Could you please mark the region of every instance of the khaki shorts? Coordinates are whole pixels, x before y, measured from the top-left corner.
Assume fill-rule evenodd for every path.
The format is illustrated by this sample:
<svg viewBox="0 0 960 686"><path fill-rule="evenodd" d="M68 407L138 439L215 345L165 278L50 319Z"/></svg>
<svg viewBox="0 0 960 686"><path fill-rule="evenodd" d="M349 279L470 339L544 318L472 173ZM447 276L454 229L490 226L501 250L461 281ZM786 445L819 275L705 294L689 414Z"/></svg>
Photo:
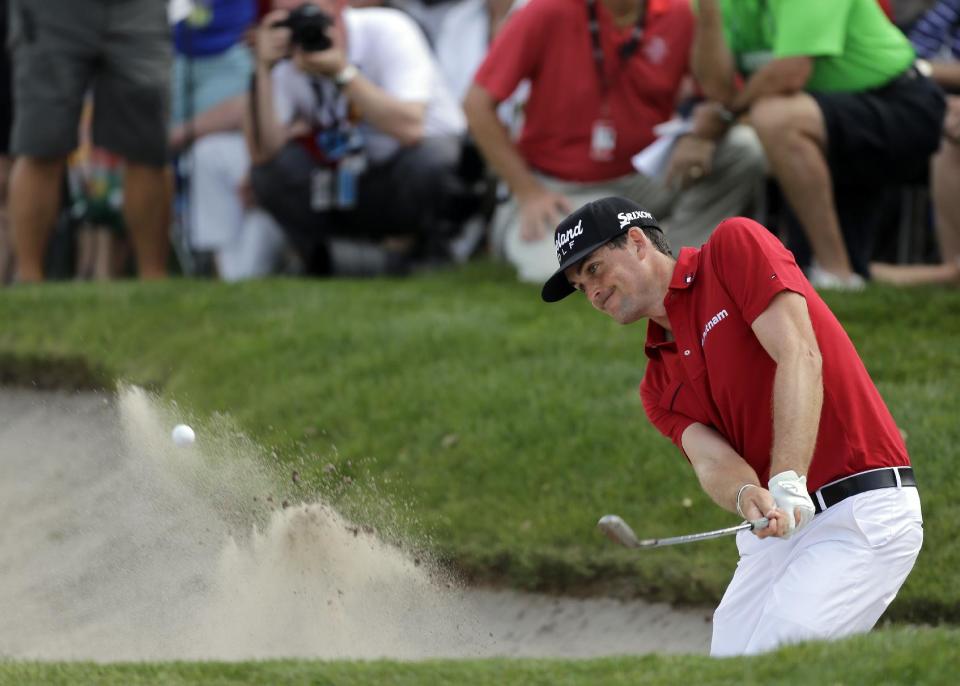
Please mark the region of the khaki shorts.
<svg viewBox="0 0 960 686"><path fill-rule="evenodd" d="M159 166L167 162L166 130L171 62L171 38L164 0L9 0L9 45L14 61L14 101L16 105L11 147L14 154L48 159L64 157L77 147L79 118L86 93L92 90L94 101L93 142L135 163Z"/></svg>

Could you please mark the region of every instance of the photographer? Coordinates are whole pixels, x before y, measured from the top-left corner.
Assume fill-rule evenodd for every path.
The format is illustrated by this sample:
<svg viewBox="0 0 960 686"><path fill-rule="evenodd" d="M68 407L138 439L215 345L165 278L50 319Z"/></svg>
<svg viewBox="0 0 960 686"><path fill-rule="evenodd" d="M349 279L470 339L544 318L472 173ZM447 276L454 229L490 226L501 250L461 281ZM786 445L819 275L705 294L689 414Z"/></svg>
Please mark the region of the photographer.
<svg viewBox="0 0 960 686"><path fill-rule="evenodd" d="M319 274L330 272L329 237L342 236L376 239L399 237L428 242L457 190L457 169L465 125L462 111L446 90L423 35L412 21L397 10L377 8L359 10L347 8L346 0L314 0L308 4L277 0L274 11L263 17L255 37L256 68L247 120L247 134L254 164L251 181L260 204L275 217L301 257L308 273Z"/></svg>

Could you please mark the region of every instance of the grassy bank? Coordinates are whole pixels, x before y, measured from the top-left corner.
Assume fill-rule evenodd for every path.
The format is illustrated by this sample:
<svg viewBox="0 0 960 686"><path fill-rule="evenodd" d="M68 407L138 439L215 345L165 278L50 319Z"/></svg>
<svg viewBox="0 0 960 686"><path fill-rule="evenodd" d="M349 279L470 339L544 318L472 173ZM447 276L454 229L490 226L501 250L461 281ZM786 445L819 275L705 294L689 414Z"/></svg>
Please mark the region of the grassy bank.
<svg viewBox="0 0 960 686"><path fill-rule="evenodd" d="M96 379L115 378L151 387L203 418L225 412L264 447L276 451L288 499L329 493L357 517L423 541L471 575L529 588L579 590L600 587L653 598L695 603L716 601L731 574L736 553L729 539L638 555L611 545L593 529L599 515L617 511L644 535L666 535L728 525L735 519L711 505L679 452L647 425L635 390L644 368L643 326L619 327L574 298L552 307L541 304L535 288L519 285L497 267L477 265L462 273L439 273L404 281L277 281L236 285L183 281L158 284L54 285L8 289L0 293L0 376L9 382L32 383L42 359L74 371L80 359ZM958 465L960 461L960 290L899 291L874 287L865 293L830 297L907 437L923 492L927 540L918 566L890 611L897 619L960 620L960 548L953 535L960 522ZM371 492L393 505L385 510L369 510ZM302 474L298 485L283 477L294 467Z"/></svg>
<svg viewBox="0 0 960 686"><path fill-rule="evenodd" d="M411 685L451 684L502 685L639 685L712 684L807 686L811 683L858 686L862 684L943 685L956 683L956 665L953 656L960 631L943 629L896 629L829 644L817 643L790 647L759 657L718 660L700 656L651 656L640 658L612 658L587 661L533 660L436 661L427 663L282 661L231 664L215 663L170 663L101 665L86 663L0 663L0 684L63 686L82 683L115 686L162 683L173 686L198 683L231 685L254 684L348 686L356 684Z"/></svg>

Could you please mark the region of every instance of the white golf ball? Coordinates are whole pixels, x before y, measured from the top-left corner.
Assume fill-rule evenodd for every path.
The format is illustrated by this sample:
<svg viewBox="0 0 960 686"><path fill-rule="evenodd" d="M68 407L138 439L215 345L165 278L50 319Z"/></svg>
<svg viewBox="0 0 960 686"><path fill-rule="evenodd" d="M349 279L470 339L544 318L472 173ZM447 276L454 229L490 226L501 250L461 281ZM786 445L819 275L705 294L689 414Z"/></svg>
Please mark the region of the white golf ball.
<svg viewBox="0 0 960 686"><path fill-rule="evenodd" d="M171 436L174 443L179 446L185 446L193 444L196 438L194 430L189 426L185 424L177 424L172 431Z"/></svg>

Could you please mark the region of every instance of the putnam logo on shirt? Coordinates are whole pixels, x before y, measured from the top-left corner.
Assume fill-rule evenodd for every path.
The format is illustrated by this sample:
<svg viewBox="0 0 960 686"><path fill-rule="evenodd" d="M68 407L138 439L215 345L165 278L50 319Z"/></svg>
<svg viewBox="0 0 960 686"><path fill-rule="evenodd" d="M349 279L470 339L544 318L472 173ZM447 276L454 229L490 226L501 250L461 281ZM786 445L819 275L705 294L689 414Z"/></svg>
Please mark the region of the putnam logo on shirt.
<svg viewBox="0 0 960 686"><path fill-rule="evenodd" d="M706 324L703 331L701 341L701 349L703 346L708 334L717 324L728 316L728 312L724 309L722 309L709 320Z"/></svg>

